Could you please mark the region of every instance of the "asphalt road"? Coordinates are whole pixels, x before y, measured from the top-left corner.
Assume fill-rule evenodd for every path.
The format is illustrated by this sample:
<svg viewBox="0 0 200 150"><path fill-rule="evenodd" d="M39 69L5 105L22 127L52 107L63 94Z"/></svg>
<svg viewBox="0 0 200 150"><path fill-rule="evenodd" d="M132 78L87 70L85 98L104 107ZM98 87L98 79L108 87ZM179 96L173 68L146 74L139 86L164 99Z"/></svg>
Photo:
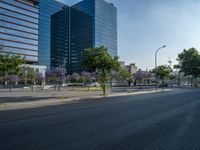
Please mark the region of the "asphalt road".
<svg viewBox="0 0 200 150"><path fill-rule="evenodd" d="M34 109L3 111L0 112L0 150L200 150L200 90L184 90L182 91L170 92L132 96L128 96L98 99L94 100L86 100L82 102L57 106L46 107Z"/></svg>

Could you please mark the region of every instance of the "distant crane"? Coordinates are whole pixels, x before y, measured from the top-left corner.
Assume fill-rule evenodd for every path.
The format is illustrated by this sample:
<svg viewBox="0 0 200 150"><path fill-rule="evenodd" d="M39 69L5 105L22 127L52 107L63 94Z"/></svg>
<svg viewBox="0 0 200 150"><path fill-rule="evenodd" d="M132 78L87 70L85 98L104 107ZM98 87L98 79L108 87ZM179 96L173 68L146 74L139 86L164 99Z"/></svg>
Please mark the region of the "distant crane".
<svg viewBox="0 0 200 150"><path fill-rule="evenodd" d="M172 63L172 62L170 56L168 61L170 68Z"/></svg>

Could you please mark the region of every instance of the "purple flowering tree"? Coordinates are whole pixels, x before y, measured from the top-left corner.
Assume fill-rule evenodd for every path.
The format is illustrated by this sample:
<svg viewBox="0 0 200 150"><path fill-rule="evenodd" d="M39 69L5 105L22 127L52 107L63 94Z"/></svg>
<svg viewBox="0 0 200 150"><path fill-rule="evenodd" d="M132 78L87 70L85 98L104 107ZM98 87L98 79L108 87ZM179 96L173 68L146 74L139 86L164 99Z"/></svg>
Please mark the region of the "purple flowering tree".
<svg viewBox="0 0 200 150"><path fill-rule="evenodd" d="M80 80L80 75L77 73L73 73L71 76L71 80L70 78L71 82L78 82L79 78Z"/></svg>
<svg viewBox="0 0 200 150"><path fill-rule="evenodd" d="M36 82L40 84L41 84L44 79L43 75L42 74L42 73L37 72L36 75Z"/></svg>
<svg viewBox="0 0 200 150"><path fill-rule="evenodd" d="M98 74L96 72L92 72L91 75L91 80L95 82L95 80L96 82L98 78Z"/></svg>
<svg viewBox="0 0 200 150"><path fill-rule="evenodd" d="M83 82L90 82L92 78L92 76L90 72L84 72L86 71L82 72L82 76Z"/></svg>
<svg viewBox="0 0 200 150"><path fill-rule="evenodd" d="M68 82L69 83L71 79L71 75L66 75L66 82Z"/></svg>
<svg viewBox="0 0 200 150"><path fill-rule="evenodd" d="M44 77L42 73L37 72L36 75L36 83L40 85L41 91L42 89L42 84L44 80Z"/></svg>
<svg viewBox="0 0 200 150"><path fill-rule="evenodd" d="M56 84L55 85L55 91L57 86L58 86L58 90L60 90L60 87L62 83L66 80L66 69L61 67L55 67L57 68L52 68L52 69L47 71L46 73L46 77L48 82Z"/></svg>
<svg viewBox="0 0 200 150"><path fill-rule="evenodd" d="M134 74L133 79L135 79L135 83L133 84L137 85L137 80L139 83L140 86L141 84L141 82L145 80L146 81L150 76L149 72L147 71L138 70L136 74Z"/></svg>
<svg viewBox="0 0 200 150"><path fill-rule="evenodd" d="M20 81L20 77L18 75L12 74L11 75L7 75L6 74L5 79L8 83L10 88L10 93L11 91L12 85L16 84Z"/></svg>

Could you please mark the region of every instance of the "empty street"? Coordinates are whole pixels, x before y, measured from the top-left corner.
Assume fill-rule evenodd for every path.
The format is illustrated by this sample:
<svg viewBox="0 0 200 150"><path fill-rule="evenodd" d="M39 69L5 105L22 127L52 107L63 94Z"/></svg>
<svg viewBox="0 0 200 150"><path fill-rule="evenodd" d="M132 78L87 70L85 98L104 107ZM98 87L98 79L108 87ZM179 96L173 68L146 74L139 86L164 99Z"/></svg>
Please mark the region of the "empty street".
<svg viewBox="0 0 200 150"><path fill-rule="evenodd" d="M111 97L95 99L90 99L74 103L30 109L25 109L4 111L0 111L0 150L200 150L200 144L200 90L196 89L191 90L177 90L169 92L163 92L130 96Z"/></svg>

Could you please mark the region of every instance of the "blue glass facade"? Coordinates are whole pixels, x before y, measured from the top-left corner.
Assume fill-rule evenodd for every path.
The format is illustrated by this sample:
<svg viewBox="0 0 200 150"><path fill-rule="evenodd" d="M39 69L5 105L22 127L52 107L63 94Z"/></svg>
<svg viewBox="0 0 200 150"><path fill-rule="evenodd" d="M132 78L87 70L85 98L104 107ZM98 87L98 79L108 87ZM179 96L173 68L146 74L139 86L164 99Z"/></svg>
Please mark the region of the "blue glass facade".
<svg viewBox="0 0 200 150"><path fill-rule="evenodd" d="M51 67L63 66L64 67L67 69L70 68L70 64L69 55L70 55L69 51L70 45L69 34L70 20L69 22L70 16L69 18L70 13L69 11L69 7L65 6L63 6L62 9L51 16L51 55Z"/></svg>
<svg viewBox="0 0 200 150"><path fill-rule="evenodd" d="M78 72L83 71L82 63L82 51L86 48L98 47L103 45L108 48L108 52L114 56L117 56L117 20L116 7L109 3L103 0L84 0L71 7L66 6L66 5L54 0L0 0L0 46L3 46L3 53L11 53L23 55L29 61L35 63L39 62L39 64L49 67L54 67L64 65L69 73Z"/></svg>
<svg viewBox="0 0 200 150"><path fill-rule="evenodd" d="M88 14L88 15L92 16L93 20L93 47L95 47L104 46L108 48L108 52L113 56L117 56L117 8L111 3L109 3L103 0L84 0L74 5L73 7L76 8L81 11Z"/></svg>
<svg viewBox="0 0 200 150"><path fill-rule="evenodd" d="M103 45L108 48L108 52L113 56L117 56L117 11L116 7L113 6L113 4L105 2L104 0L95 0L95 39L95 47L98 47Z"/></svg>
<svg viewBox="0 0 200 150"><path fill-rule="evenodd" d="M77 72L81 72L84 70L82 64L82 53L85 48L92 48L94 44L93 33L93 17L90 15L75 8L76 7L71 7L71 11L70 15L71 19L70 24L71 26L70 31L71 29L70 36L70 67L69 71L70 73Z"/></svg>
<svg viewBox="0 0 200 150"><path fill-rule="evenodd" d="M3 53L9 53L18 54L25 57L26 60L32 63L34 63L38 62L38 31L39 27L38 23L39 13L38 1L36 0L22 0L18 1L14 0L1 0L0 3L0 46L3 47Z"/></svg>
<svg viewBox="0 0 200 150"><path fill-rule="evenodd" d="M52 33L51 32L51 25L52 23L51 19L52 15L53 15L58 12L62 10L63 6L65 6L65 5L59 2L52 0L40 0L39 7L40 7L39 18L39 63L40 65L44 65L48 67L50 67L51 63L51 42L52 39L51 38Z"/></svg>
<svg viewBox="0 0 200 150"><path fill-rule="evenodd" d="M39 34L39 64L49 67L65 66L68 73L79 72L79 73L83 71L82 60L82 51L87 48L103 46L107 47L110 54L117 57L117 12L116 8L112 4L108 3L103 0L84 0L70 7L67 6L54 0L40 0L40 5Z"/></svg>

